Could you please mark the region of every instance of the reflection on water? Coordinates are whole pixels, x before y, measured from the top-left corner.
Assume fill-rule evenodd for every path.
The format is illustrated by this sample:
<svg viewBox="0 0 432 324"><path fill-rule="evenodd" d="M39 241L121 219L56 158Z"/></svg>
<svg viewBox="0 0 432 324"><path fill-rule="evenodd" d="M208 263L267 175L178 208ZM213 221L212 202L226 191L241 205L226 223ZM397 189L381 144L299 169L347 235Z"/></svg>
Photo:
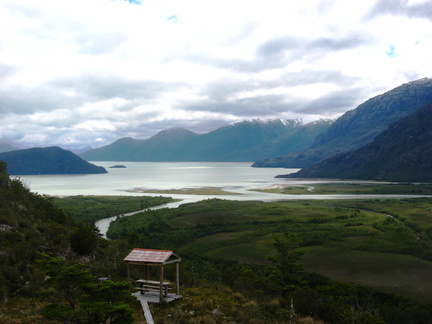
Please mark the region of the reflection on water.
<svg viewBox="0 0 432 324"><path fill-rule="evenodd" d="M275 178L276 175L296 172L299 169L267 168L252 168L251 163L239 162L121 162L127 168L109 168L119 162L93 162L92 163L107 168L108 174L80 175L54 175L32 176L20 176L21 181L33 191L41 194L62 196L75 195L130 195L139 196L146 195L153 196L158 195L182 199L180 203L169 204L169 207L176 207L182 203L214 198L237 200L259 200L264 201L298 199L349 199L418 197L403 195L287 195L263 193L249 190L281 186L307 184L313 184L321 181ZM129 192L125 191L137 188L167 190L172 189L193 188L218 187L224 190L242 194L240 195L193 195L171 194L150 194ZM97 226L101 229L101 233L106 233L111 219L107 219L98 222Z"/></svg>
<svg viewBox="0 0 432 324"><path fill-rule="evenodd" d="M247 189L261 188L286 182L286 180L273 178L279 174L294 172L299 169L259 168L250 167L251 163L234 163L188 162L175 163L167 162L120 162L127 168L108 168L119 162L93 162L91 163L107 168L108 174L80 175L54 175L32 176L20 176L21 180L33 191L41 194L56 195L142 195L142 193L137 194L124 191L136 188L168 190L173 189L208 187L219 187L223 189L241 193L247 195L254 194Z"/></svg>

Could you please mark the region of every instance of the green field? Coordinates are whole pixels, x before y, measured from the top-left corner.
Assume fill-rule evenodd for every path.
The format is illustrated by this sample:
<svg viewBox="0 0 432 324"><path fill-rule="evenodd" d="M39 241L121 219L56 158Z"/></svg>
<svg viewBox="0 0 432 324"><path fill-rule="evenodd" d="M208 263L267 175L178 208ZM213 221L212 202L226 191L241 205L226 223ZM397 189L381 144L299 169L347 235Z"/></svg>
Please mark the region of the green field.
<svg viewBox="0 0 432 324"><path fill-rule="evenodd" d="M218 187L196 187L192 188L172 189L165 190L159 189L145 189L137 188L130 190L126 190L130 192L140 193L144 193L167 194L176 194L199 195L242 195L238 193L226 191Z"/></svg>
<svg viewBox="0 0 432 324"><path fill-rule="evenodd" d="M261 189L255 189L254 191L273 193L301 195L320 194L320 195L331 194L393 194L416 195L432 195L432 184L389 183L378 183L356 182L332 182L330 183L317 183L306 185L285 186L279 185L271 188Z"/></svg>
<svg viewBox="0 0 432 324"><path fill-rule="evenodd" d="M302 240L302 246L307 251L302 260L307 270L323 274L333 279L370 286L386 292L393 292L427 301L432 301L432 290L429 283L429 276L432 270L432 198L417 198L415 199L337 200L302 200L271 202L255 202L230 201L215 199L182 205L178 208L151 211L120 219L111 226L107 236L114 238L127 238L133 233L136 245L145 248L173 249L182 254L193 253L209 257L236 261L251 264L269 264L267 257L273 253L272 242L273 234L281 234L287 229L299 236Z"/></svg>
<svg viewBox="0 0 432 324"><path fill-rule="evenodd" d="M59 197L52 198L54 204L62 209L67 213L75 220L81 222L93 224L97 220L114 216L120 215L145 209L154 206L156 206L176 201L176 200L169 197L153 197L143 196L139 197L123 196L95 196L91 195L87 196L79 195L81 196L71 196L59 198Z"/></svg>
<svg viewBox="0 0 432 324"><path fill-rule="evenodd" d="M432 302L432 283L429 278L432 271L432 262L424 260L408 255L403 255L391 253L382 253L362 251L340 248L310 247L302 260L308 270L326 275L333 279L345 282L364 285L379 289L388 292L393 292L412 297Z"/></svg>

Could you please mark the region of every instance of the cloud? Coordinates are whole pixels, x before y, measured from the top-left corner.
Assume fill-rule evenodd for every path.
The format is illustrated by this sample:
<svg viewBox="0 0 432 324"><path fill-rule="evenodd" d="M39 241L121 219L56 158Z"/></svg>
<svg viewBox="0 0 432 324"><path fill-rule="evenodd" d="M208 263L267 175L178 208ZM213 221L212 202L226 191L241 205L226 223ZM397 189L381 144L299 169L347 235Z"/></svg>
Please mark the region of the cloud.
<svg viewBox="0 0 432 324"><path fill-rule="evenodd" d="M101 73L99 74L85 74L76 78L66 78L55 80L52 83L54 86L68 90L86 97L92 100L103 100L113 98L118 98L141 101L154 99L165 92L180 88L185 85L181 83L173 83L154 80L131 80L118 75Z"/></svg>
<svg viewBox="0 0 432 324"><path fill-rule="evenodd" d="M0 116L7 114L25 115L40 112L46 112L48 113L53 110L61 108L72 108L83 102L83 98L79 98L62 93L62 90L57 87L47 84L45 85L41 85L31 88L20 86L14 86L0 92Z"/></svg>
<svg viewBox="0 0 432 324"><path fill-rule="evenodd" d="M245 0L208 2L197 0L140 1L136 0L78 0L66 2L51 0L5 0L0 3L0 29L9 31L0 38L0 116L2 124L0 140L14 141L17 146L60 144L82 146L99 146L122 137L148 138L160 130L172 127L185 127L197 132L207 132L235 120L258 118L301 118L308 120L329 117L335 118L373 96L414 79L432 75L429 51L432 47L431 24L431 2L420 0L401 1L379 0L350 1L342 0L312 0L305 2L274 0L250 2Z"/></svg>
<svg viewBox="0 0 432 324"><path fill-rule="evenodd" d="M256 47L254 51L255 55L249 59L241 59L237 58L233 59L224 59L215 57L207 58L201 58L199 61L205 64L212 64L217 67L227 69L238 72L260 72L268 70L282 68L297 61L311 62L324 57L334 52L352 50L360 47L372 41L371 39L367 40L365 36L358 34L348 34L338 38L322 37L307 39L292 35L279 37L268 40Z"/></svg>
<svg viewBox="0 0 432 324"><path fill-rule="evenodd" d="M300 107L298 112L307 113L315 115L320 115L332 117L336 113L341 112L345 112L358 104L360 98L362 98L362 89L356 88L350 88L332 92L319 97Z"/></svg>
<svg viewBox="0 0 432 324"><path fill-rule="evenodd" d="M2 82L6 82L7 79L14 74L15 70L16 69L12 66L5 64L0 63L0 85Z"/></svg>
<svg viewBox="0 0 432 324"><path fill-rule="evenodd" d="M93 35L85 35L81 34L77 36L74 40L76 42L76 46L80 49L78 51L79 53L95 55L101 55L113 52L123 44L127 39L126 35L122 33L110 32L104 32Z"/></svg>
<svg viewBox="0 0 432 324"><path fill-rule="evenodd" d="M381 15L390 15L392 16L397 15L422 18L430 20L432 19L432 4L429 0L417 1L402 0L398 1L390 0L378 0L368 13L365 18L371 19Z"/></svg>

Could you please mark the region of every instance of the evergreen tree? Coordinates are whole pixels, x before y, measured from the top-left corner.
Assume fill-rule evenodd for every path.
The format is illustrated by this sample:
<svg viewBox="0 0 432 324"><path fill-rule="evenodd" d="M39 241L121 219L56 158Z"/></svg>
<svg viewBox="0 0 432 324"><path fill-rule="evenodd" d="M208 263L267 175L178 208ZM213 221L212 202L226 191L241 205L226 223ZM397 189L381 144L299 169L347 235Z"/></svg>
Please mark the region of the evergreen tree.
<svg viewBox="0 0 432 324"><path fill-rule="evenodd" d="M126 282L115 282L107 280L102 283L98 283L95 277L90 272L85 265L78 263L71 265L67 265L63 259L44 255L44 258L38 261L41 270L47 277L45 284L45 290L41 294L50 304L43 308L42 315L47 319L68 323L69 322L81 324L132 323L134 322L131 309L128 304L133 298L129 291L130 283Z"/></svg>

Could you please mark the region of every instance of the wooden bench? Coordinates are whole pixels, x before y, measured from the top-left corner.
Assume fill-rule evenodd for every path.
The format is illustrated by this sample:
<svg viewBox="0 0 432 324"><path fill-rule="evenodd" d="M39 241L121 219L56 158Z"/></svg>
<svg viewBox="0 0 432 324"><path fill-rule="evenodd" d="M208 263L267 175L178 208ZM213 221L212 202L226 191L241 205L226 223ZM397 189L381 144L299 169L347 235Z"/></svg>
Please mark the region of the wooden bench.
<svg viewBox="0 0 432 324"><path fill-rule="evenodd" d="M148 291L160 292L160 282L158 281L140 279L135 281L139 284L139 285L140 286L135 288L142 294L146 294L144 293ZM162 282L162 288L164 297L166 297L168 293L168 289L169 290L173 289L171 287L167 287L172 283L168 282Z"/></svg>

